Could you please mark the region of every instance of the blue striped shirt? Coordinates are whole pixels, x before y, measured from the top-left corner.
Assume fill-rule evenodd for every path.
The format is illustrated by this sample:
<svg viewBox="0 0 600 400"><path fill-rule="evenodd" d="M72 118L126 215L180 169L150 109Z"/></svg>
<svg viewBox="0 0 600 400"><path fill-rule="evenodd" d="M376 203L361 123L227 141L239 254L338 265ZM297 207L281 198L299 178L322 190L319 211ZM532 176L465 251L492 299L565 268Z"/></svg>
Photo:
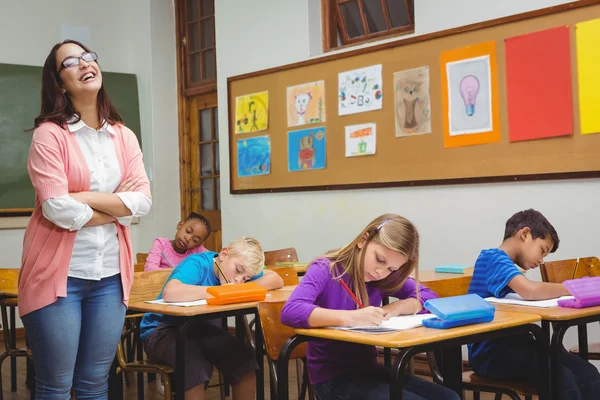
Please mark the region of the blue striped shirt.
<svg viewBox="0 0 600 400"><path fill-rule="evenodd" d="M503 250L497 249L488 249L481 252L475 263L473 275L469 288L468 293L474 293L484 298L489 297L494 297L501 298L514 291L507 284L515 277L522 274L508 255ZM493 361L492 357L499 350L506 341L504 340L500 342L496 341L486 341L478 343L469 344L469 362L473 366L477 373L485 375L488 363Z"/></svg>

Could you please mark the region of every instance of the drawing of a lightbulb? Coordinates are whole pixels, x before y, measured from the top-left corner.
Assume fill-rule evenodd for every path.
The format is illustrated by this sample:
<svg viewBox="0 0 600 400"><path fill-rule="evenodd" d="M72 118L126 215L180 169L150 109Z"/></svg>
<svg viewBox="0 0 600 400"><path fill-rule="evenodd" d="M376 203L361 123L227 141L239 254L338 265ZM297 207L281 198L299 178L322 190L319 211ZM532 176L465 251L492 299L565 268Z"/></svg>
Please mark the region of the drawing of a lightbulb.
<svg viewBox="0 0 600 400"><path fill-rule="evenodd" d="M466 114L469 116L473 115L475 111L475 105L480 85L478 79L472 75L468 75L463 78L460 83L460 92L462 97L464 101Z"/></svg>

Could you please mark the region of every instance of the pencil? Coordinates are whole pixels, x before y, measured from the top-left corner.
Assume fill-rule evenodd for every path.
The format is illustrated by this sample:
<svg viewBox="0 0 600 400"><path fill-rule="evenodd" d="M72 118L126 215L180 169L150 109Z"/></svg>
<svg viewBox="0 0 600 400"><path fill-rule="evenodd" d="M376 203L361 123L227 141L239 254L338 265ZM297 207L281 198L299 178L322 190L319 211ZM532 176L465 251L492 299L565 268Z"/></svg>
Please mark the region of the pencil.
<svg viewBox="0 0 600 400"><path fill-rule="evenodd" d="M219 263L218 263L215 258L214 262L218 269L220 273L228 284L230 283L229 281L220 267Z"/></svg>
<svg viewBox="0 0 600 400"><path fill-rule="evenodd" d="M345 289L347 291L358 306L360 308L364 308L364 307L358 299L346 284L341 278L338 282L342 284L342 285Z"/></svg>
<svg viewBox="0 0 600 400"><path fill-rule="evenodd" d="M580 260L578 257L576 263L575 268L573 274L572 279L575 279L576 274L578 267L578 265Z"/></svg>
<svg viewBox="0 0 600 400"><path fill-rule="evenodd" d="M161 252L161 254L163 257L168 263L172 268L176 268L174 266L167 257L164 252Z"/></svg>

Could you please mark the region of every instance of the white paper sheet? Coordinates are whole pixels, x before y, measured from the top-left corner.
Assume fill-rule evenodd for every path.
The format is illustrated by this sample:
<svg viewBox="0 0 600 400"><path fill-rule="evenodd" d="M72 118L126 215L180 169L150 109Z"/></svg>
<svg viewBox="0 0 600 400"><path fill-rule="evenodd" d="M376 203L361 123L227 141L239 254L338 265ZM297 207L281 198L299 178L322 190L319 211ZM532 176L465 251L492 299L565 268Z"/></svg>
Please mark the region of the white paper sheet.
<svg viewBox="0 0 600 400"><path fill-rule="evenodd" d="M166 302L162 299L158 300L146 301L146 303L153 304L163 305L176 306L187 307L205 305L208 303L205 299L201 300L186 302Z"/></svg>
<svg viewBox="0 0 600 400"><path fill-rule="evenodd" d="M558 307L558 300L565 299L573 299L573 296L564 296L557 298L552 299L531 301L525 300L522 297L515 293L511 293L506 296L507 297L501 298L490 297L485 299L489 302L493 303L508 304L519 305L542 308Z"/></svg>
<svg viewBox="0 0 600 400"><path fill-rule="evenodd" d="M419 314L417 315L412 315L393 317L388 320L384 321L381 325L377 326L342 327L332 327L332 329L346 330L354 332L378 334L383 333L388 333L403 330L411 329L417 327L422 326L422 320L425 319L435 317L431 314Z"/></svg>

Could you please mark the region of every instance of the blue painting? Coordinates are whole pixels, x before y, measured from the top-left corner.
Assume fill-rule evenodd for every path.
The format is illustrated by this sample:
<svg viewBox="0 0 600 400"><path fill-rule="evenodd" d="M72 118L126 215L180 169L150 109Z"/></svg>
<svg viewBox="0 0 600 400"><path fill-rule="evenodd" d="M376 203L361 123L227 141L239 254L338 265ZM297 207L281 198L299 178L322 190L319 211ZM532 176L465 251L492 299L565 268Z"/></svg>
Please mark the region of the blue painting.
<svg viewBox="0 0 600 400"><path fill-rule="evenodd" d="M244 177L270 174L271 149L270 138L268 135L238 140L238 177Z"/></svg>
<svg viewBox="0 0 600 400"><path fill-rule="evenodd" d="M288 169L290 172L295 171L300 171L317 169L321 169L325 168L326 162L326 131L325 127L319 127L317 128L305 129L288 132Z"/></svg>

